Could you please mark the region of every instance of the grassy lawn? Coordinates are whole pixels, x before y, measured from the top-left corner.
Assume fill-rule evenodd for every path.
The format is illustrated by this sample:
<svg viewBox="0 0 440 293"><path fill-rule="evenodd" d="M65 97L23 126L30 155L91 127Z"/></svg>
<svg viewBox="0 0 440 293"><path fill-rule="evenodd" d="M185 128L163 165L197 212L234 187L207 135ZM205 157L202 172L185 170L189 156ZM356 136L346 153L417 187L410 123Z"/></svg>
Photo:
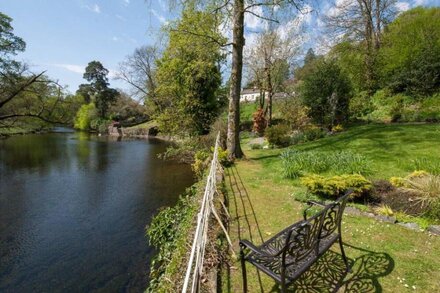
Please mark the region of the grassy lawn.
<svg viewBox="0 0 440 293"><path fill-rule="evenodd" d="M423 232L412 231L397 225L388 224L364 217L345 215L343 219L343 239L346 244L346 252L353 266L353 272L345 276L339 272L341 258L337 244L292 287L301 292L325 292L339 284L341 292L408 292L412 291L425 292L440 292L440 237ZM231 216L230 233L237 252L239 239L247 239L259 244L290 224L301 219L302 204L294 200L293 194L303 189L298 180L284 179L281 174L281 164L279 155L284 149L250 150L245 139L243 146L247 157L226 170L226 182ZM375 171L371 178L388 178L392 176L403 176L411 171L411 159L427 158L432 162L438 162L440 158L440 125L368 125L353 128L340 134L313 142L295 146L296 149L327 151L346 149L362 154L371 160ZM233 260L228 268L224 270L222 281L222 292L240 292L242 284L240 262ZM274 281L262 273L258 274L255 268L248 265L249 292L278 292Z"/></svg>

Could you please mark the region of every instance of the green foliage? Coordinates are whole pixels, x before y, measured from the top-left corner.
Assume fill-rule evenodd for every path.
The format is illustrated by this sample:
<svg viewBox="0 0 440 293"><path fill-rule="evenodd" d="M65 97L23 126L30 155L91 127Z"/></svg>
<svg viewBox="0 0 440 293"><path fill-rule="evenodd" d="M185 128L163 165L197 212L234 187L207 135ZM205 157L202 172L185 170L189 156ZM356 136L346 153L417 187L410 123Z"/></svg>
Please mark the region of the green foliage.
<svg viewBox="0 0 440 293"><path fill-rule="evenodd" d="M403 121L405 118L405 109L411 108L414 103L414 99L410 97L403 94L397 94L393 95L390 91L385 89L377 91L371 98L371 106L372 112L366 115L366 120L381 122L392 122Z"/></svg>
<svg viewBox="0 0 440 293"><path fill-rule="evenodd" d="M301 183L307 187L309 191L317 195L327 198L334 198L340 196L350 189L354 190L353 191L352 197L360 197L366 195L373 187L372 183L360 174L346 174L337 176L329 177L325 177L318 175L311 175L301 178Z"/></svg>
<svg viewBox="0 0 440 293"><path fill-rule="evenodd" d="M181 136L207 134L220 109L225 103L218 98L225 96L220 94L221 76L218 64L225 58L220 51L220 47L217 42L209 42L210 39L223 43L223 38L219 32L215 16L209 13L195 10L190 6L183 11L182 18L170 29L169 43L162 57L158 62L157 76L156 109L154 116L159 123L161 131ZM204 39L197 35L210 35Z"/></svg>
<svg viewBox="0 0 440 293"><path fill-rule="evenodd" d="M250 147L252 150L261 149L263 148L263 145L262 144L254 143L249 145L251 146Z"/></svg>
<svg viewBox="0 0 440 293"><path fill-rule="evenodd" d="M197 212L198 202L195 196L198 189L194 186L187 189L185 193L174 207L168 207L159 212L153 219L150 225L146 227L146 233L150 244L159 251L152 261L150 276L150 283L147 292L171 292L176 288L165 279L170 277L175 278L179 275L183 275L183 260L187 253L188 241L194 218Z"/></svg>
<svg viewBox="0 0 440 293"><path fill-rule="evenodd" d="M400 14L387 28L382 38L383 44L380 52L381 72L383 81L383 85L390 87L394 92L404 92L415 95L428 95L438 91L440 88L440 59L440 8L436 7L428 8L418 7Z"/></svg>
<svg viewBox="0 0 440 293"><path fill-rule="evenodd" d="M300 191L294 193L293 196L295 200L300 202L305 203L308 201L312 200L315 201L320 201L321 199L317 196L313 194L308 191Z"/></svg>
<svg viewBox="0 0 440 293"><path fill-rule="evenodd" d="M364 44L355 42L343 41L333 47L329 54L330 56L335 58L338 65L341 69L347 76L352 84L353 88L357 93L368 90L368 84L366 81L366 74L367 68L365 60L365 51Z"/></svg>
<svg viewBox="0 0 440 293"><path fill-rule="evenodd" d="M98 117L95 119L91 120L90 124L90 128L93 130L95 130L102 134L104 134L108 132L108 128L111 123L111 121L107 119Z"/></svg>
<svg viewBox="0 0 440 293"><path fill-rule="evenodd" d="M314 63L314 68L304 76L302 84L300 88L300 96L305 106L310 109L309 114L313 121L321 125L330 129L333 125L342 123L347 119L349 102L351 95L351 86L347 76L333 60L320 59Z"/></svg>
<svg viewBox="0 0 440 293"><path fill-rule="evenodd" d="M430 173L436 175L440 175L440 161L433 160L429 158L423 157L412 160L410 166L409 164L409 169L414 170L425 170Z"/></svg>
<svg viewBox="0 0 440 293"><path fill-rule="evenodd" d="M74 126L76 129L83 130L91 130L92 128L91 124L92 120L96 119L97 117L96 107L95 107L94 103L89 103L91 104L86 104L81 106L76 115L75 121L74 122Z"/></svg>
<svg viewBox="0 0 440 293"><path fill-rule="evenodd" d="M405 186L405 179L401 177L391 177L389 180L391 184L395 187L401 187Z"/></svg>
<svg viewBox="0 0 440 293"><path fill-rule="evenodd" d="M301 130L305 128L310 122L310 118L308 116L309 108L304 106L298 98L294 97L290 97L281 101L280 110L282 119L286 121L286 123L290 126L292 130Z"/></svg>
<svg viewBox="0 0 440 293"><path fill-rule="evenodd" d="M107 76L109 72L99 61L91 61L86 68L83 77L91 84L84 84L80 85L77 94L84 96L85 101L89 101L93 100L98 114L100 118L106 118L108 110L111 104L115 102L119 94L115 89L107 87L109 85Z"/></svg>
<svg viewBox="0 0 440 293"><path fill-rule="evenodd" d="M265 136L267 139L270 145L272 145L280 147L284 147L290 145L289 127L285 125L275 125L273 126L267 127L265 131Z"/></svg>
<svg viewBox="0 0 440 293"><path fill-rule="evenodd" d="M305 140L305 142L318 140L326 136L327 134L327 133L324 129L317 127L310 127L306 129L303 132Z"/></svg>
<svg viewBox="0 0 440 293"><path fill-rule="evenodd" d="M359 119L363 119L374 110L371 99L371 97L367 91L360 91L355 94L350 100L349 105L349 112L350 118L355 120Z"/></svg>
<svg viewBox="0 0 440 293"><path fill-rule="evenodd" d="M303 176L307 173L321 173L328 172L334 174L347 174L356 173L365 175L371 173L371 163L366 158L361 155L353 153L349 151L329 152L305 151L300 151L289 149L281 154L281 158L283 174L284 178L296 178Z"/></svg>
<svg viewBox="0 0 440 293"><path fill-rule="evenodd" d="M20 37L16 36L13 32L13 28L11 24L12 18L5 14L0 12L0 69L7 71L11 69L11 65L13 68L19 64L15 61L11 61L10 56L16 54L25 50L26 44Z"/></svg>

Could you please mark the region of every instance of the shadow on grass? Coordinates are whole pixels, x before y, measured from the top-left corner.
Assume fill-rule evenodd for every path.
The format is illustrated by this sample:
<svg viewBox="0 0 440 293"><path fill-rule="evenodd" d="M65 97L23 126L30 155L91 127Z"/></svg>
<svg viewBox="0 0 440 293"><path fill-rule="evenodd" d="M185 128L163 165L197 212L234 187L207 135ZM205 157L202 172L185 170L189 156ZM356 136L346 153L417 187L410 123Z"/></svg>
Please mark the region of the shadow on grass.
<svg viewBox="0 0 440 293"><path fill-rule="evenodd" d="M344 243L344 247L351 247L352 249L361 251L361 255L354 260L349 259L349 264L352 269L351 273L346 274L343 260L340 254L330 250L323 255L316 263L297 280L290 285L288 292L377 292L382 292L382 288L378 279L391 273L394 268L394 261L388 253L375 252L356 247ZM278 285L275 285L270 292L280 292Z"/></svg>
<svg viewBox="0 0 440 293"><path fill-rule="evenodd" d="M264 242L260 227L257 219L253 205L248 192L240 176L236 167L234 166L226 169L226 175L232 194L230 195L229 204L234 204L235 214L230 214L237 222L237 234L239 239L243 239L242 231L248 231L248 234L243 238L250 239L252 242L257 243ZM262 283L259 271L256 271L261 290L262 290ZM230 279L230 272L228 272L228 279ZM229 290L230 293L230 284L228 284Z"/></svg>
<svg viewBox="0 0 440 293"><path fill-rule="evenodd" d="M297 280L289 286L289 292L382 292L382 288L378 279L391 273L394 268L394 261L389 254L381 252L375 252L358 247L345 243L344 246L360 252L360 255L354 260L349 259L349 264L353 272L346 274L343 260L340 254L330 250L326 253L307 271ZM229 205L234 205L235 213L231 213L231 217L237 222L237 234L239 239L248 239L254 243L262 243L264 241L255 211L250 197L236 167L233 166L226 169L227 182L230 186ZM248 274L257 273L260 290L257 292L264 292L260 271L255 268L255 270L250 270ZM232 292L230 282L231 274L228 267L227 276L227 292ZM273 281L274 285L270 292L280 292L279 286Z"/></svg>

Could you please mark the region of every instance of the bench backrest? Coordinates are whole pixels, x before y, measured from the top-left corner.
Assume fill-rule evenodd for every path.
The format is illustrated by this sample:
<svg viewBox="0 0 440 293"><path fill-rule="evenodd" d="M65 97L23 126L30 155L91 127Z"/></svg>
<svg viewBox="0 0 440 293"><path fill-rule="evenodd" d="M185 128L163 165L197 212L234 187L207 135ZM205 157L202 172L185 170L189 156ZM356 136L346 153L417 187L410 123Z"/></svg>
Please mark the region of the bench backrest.
<svg viewBox="0 0 440 293"><path fill-rule="evenodd" d="M323 209L323 210L297 225L293 226L287 235L287 236L282 257L282 267L285 268L293 264L297 264L313 255L312 254L316 255L318 252L319 237L328 207Z"/></svg>
<svg viewBox="0 0 440 293"><path fill-rule="evenodd" d="M334 202L326 206L327 208L327 212L324 219L320 236L321 239L328 237L336 231L336 229L340 229L341 222L343 213L349 196L350 196L351 192L347 192L346 194L342 196Z"/></svg>

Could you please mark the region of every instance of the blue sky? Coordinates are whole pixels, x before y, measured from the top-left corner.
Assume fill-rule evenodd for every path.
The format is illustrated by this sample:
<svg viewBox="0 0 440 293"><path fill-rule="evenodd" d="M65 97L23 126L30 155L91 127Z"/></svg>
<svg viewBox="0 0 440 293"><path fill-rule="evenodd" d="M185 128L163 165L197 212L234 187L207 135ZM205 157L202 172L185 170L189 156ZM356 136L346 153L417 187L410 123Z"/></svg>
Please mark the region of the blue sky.
<svg viewBox="0 0 440 293"><path fill-rule="evenodd" d="M0 0L0 11L13 18L13 25L15 34L23 38L27 43L27 47L24 53L19 54L18 58L27 61L35 72L46 70L51 78L58 79L61 84L68 85L71 92L75 92L79 84L85 82L82 78L83 71L88 62L99 59L111 73L111 78L115 74L119 63L136 48L142 45L154 44L157 40L161 25L177 16L169 11L166 0L5 0ZM308 34L305 51L308 47L313 46L319 51L318 39L325 37L320 35L319 22L319 16L330 12L329 0L322 1L318 0L320 11L303 16L298 20L306 27ZM258 31L265 28L265 22L248 14L246 18L246 42L249 46L255 41ZM401 11L420 5L429 6L440 5L440 0L398 0L396 6ZM111 79L112 87L126 88L126 84ZM279 31L285 31L292 27L294 21L281 25Z"/></svg>
<svg viewBox="0 0 440 293"><path fill-rule="evenodd" d="M71 92L76 91L78 84L85 82L82 78L83 69L89 61L98 60L102 62L104 66L110 70L112 75L125 56L133 52L136 47L143 45L154 44L163 22L171 17L165 2L155 0L147 2L142 0L0 0L0 11L13 18L13 25L15 34L23 38L27 44L26 51L18 55L18 59L27 61L35 72L45 70L50 77L59 80L61 84L68 85ZM112 86L124 88L125 84L111 79Z"/></svg>

